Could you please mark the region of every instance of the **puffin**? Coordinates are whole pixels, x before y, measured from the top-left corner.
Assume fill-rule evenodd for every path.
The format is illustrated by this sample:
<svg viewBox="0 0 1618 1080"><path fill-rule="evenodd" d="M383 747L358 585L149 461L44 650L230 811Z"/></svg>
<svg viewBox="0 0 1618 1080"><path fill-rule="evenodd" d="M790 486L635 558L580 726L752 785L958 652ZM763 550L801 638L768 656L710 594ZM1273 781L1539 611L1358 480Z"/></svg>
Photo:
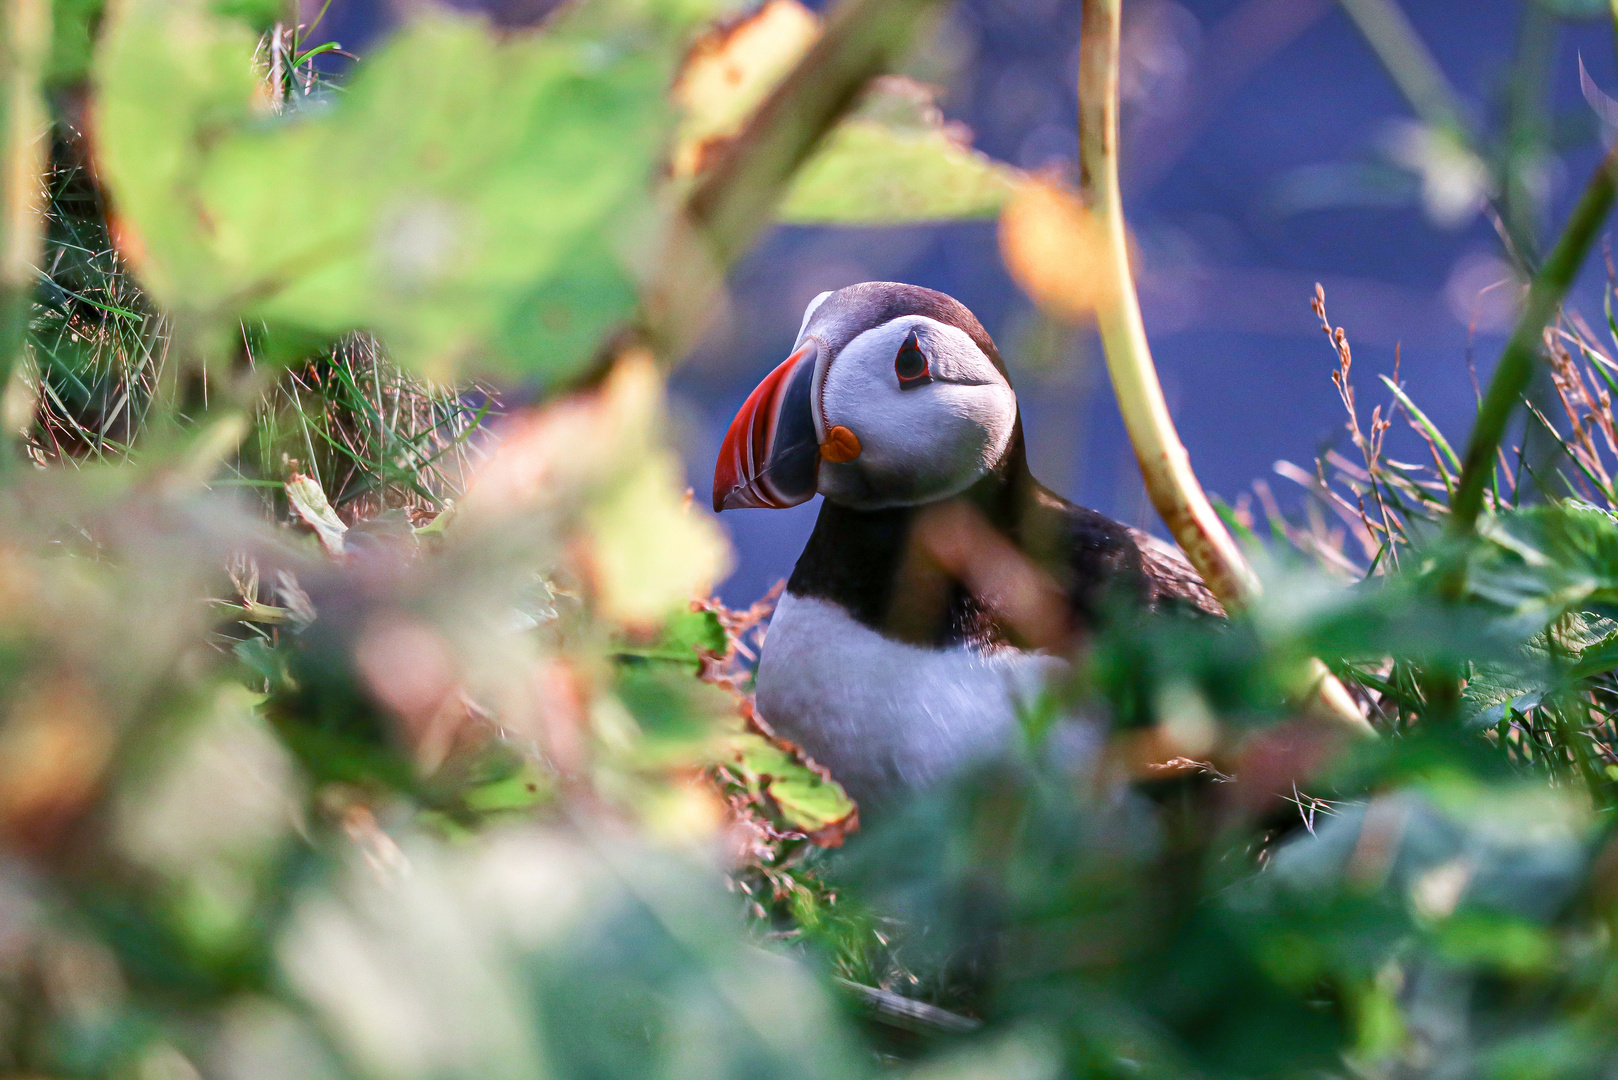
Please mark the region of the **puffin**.
<svg viewBox="0 0 1618 1080"><path fill-rule="evenodd" d="M756 711L769 727L827 769L864 810L933 784L1012 747L1019 717L1068 666L1074 650L1123 605L1218 616L1224 610L1176 547L1056 495L1030 474L1017 398L1000 352L978 319L958 300L932 289L897 282L866 282L818 294L806 308L791 352L748 396L724 435L714 473L713 509L786 508L823 496L816 523L768 623L755 676ZM1069 754L1081 754L1099 738L1093 730L1069 741Z"/></svg>

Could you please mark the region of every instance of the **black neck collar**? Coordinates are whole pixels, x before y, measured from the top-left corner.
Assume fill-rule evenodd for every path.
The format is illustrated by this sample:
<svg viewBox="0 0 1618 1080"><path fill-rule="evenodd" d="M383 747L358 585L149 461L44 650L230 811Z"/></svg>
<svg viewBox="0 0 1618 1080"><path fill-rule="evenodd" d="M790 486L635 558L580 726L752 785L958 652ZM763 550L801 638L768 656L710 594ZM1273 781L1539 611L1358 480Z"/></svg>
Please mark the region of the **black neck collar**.
<svg viewBox="0 0 1618 1080"><path fill-rule="evenodd" d="M914 525L919 515L936 504L859 511L824 500L815 527L787 585L793 596L825 600L842 606L855 620L890 637L921 645L942 646L963 643L987 646L1006 642L1005 633L963 585L932 562L912 551ZM1020 419L1000 463L967 491L951 498L971 504L998 530L1022 547L1024 508L1039 488L1028 470Z"/></svg>

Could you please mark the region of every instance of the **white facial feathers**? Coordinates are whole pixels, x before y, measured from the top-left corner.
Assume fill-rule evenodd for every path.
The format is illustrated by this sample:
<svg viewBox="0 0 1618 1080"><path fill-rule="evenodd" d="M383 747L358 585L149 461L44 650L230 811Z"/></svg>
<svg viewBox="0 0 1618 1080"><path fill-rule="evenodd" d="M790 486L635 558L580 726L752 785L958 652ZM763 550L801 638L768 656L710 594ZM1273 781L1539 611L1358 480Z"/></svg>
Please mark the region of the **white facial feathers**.
<svg viewBox="0 0 1618 1080"><path fill-rule="evenodd" d="M858 334L816 374L817 428L822 437L834 426L846 426L859 438L860 456L846 464L821 463L819 489L826 497L851 507L867 509L923 503L957 494L985 475L1005 451L1014 429L1017 409L1015 395L1003 375L963 330L921 315L906 315ZM913 331L927 360L930 383L901 388L894 366L899 350Z"/></svg>

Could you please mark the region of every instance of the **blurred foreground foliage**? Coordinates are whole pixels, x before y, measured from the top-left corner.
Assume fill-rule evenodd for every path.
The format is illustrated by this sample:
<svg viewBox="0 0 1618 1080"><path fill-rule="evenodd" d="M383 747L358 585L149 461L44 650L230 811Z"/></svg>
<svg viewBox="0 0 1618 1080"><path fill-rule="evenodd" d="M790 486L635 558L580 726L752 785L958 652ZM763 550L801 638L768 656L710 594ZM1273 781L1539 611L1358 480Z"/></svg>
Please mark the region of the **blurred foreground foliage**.
<svg viewBox="0 0 1618 1080"><path fill-rule="evenodd" d="M671 273L697 288L723 270L724 237L709 249L684 200L749 153L786 153L791 182L771 194L788 220L864 223L994 214L1024 178L974 153L915 84L837 65L846 41L894 31L858 2L818 20L785 0L746 18L700 0L582 0L537 30L497 35L475 18L429 9L339 84L313 68L324 42L252 5L192 0L58 3L51 77L61 90L50 171L48 232L26 358L4 393L7 426L22 433L0 504L0 1071L62 1077L852 1077L1585 1077L1618 1074L1618 857L1611 817L1617 794L1618 537L1613 349L1571 317L1544 341L1566 416L1542 419L1565 452L1542 476L1502 463L1479 536L1445 536L1456 455L1397 383L1394 402L1433 452L1430 469L1388 460L1382 409L1360 426L1345 335L1333 335L1357 463L1333 452L1299 476L1312 493L1305 524L1272 515L1266 600L1218 626L1116 612L1001 760L904 805L856 810L832 779L770 736L745 696L770 601L736 612L706 599L730 558L722 537L688 503L666 427L657 345ZM1318 655L1352 686L1384 737L1352 746L1285 707L1300 664ZM819 96L841 97L828 131L786 152L768 124ZM1100 751L1079 770L1044 747L1074 715L1105 725ZM1050 227L1039 193L1020 202L1017 229Z"/></svg>

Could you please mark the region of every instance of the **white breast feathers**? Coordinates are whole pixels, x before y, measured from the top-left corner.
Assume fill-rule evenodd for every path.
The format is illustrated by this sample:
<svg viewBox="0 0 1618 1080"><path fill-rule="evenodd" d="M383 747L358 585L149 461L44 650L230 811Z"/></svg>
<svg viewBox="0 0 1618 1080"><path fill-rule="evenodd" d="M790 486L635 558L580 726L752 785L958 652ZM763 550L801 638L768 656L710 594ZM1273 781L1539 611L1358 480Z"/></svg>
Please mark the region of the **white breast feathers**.
<svg viewBox="0 0 1618 1080"><path fill-rule="evenodd" d="M757 678L757 702L764 720L829 770L857 801L877 800L900 789L923 786L1007 747L1015 734L1018 706L1031 704L1051 677L1068 669L1063 659L1009 648L980 651L965 647L928 648L895 641L859 623L836 603L784 594L768 629Z"/></svg>

